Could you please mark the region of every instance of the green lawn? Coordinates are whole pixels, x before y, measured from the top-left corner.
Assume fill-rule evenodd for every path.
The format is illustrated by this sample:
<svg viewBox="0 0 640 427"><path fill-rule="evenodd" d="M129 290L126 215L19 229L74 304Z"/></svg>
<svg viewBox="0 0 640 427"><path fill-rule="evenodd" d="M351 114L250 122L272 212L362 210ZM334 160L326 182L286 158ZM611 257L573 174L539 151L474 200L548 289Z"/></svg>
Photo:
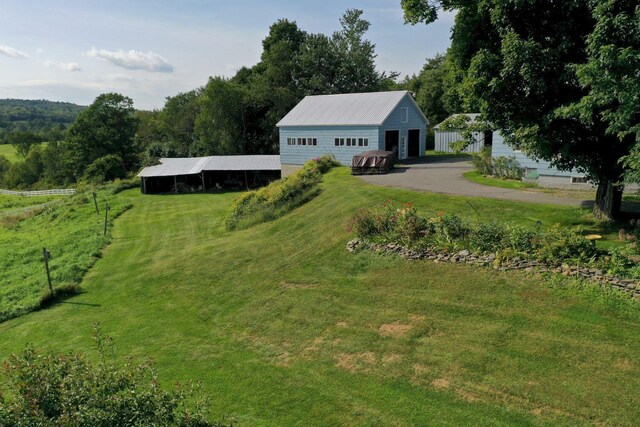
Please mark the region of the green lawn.
<svg viewBox="0 0 640 427"><path fill-rule="evenodd" d="M516 180L509 180L501 179L490 177L485 176L475 171L470 171L463 174L464 177L469 180L480 184L499 187L503 188L516 189L523 189L538 188L538 185L534 183L529 183Z"/></svg>
<svg viewBox="0 0 640 427"><path fill-rule="evenodd" d="M91 350L91 323L100 322L104 331L114 337L118 354L155 358L163 381L200 379L211 398L214 415L234 414L241 425L635 425L640 414L635 395L640 387L640 312L634 304L609 305L608 299L562 291L545 284L541 278L468 266L414 262L368 253L348 254L344 246L352 236L344 229L348 218L357 208L385 201L415 202L418 209L426 212L453 211L471 218L493 218L531 224L535 222L573 224L598 229L586 212L571 208L457 197L373 187L350 176L345 167L326 174L320 195L283 218L238 232L225 232L222 215L235 194L141 195L135 189L117 195L135 204L116 221L113 241L83 281L86 293L57 306L0 324L0 360L30 342L41 348L60 350Z"/></svg>
<svg viewBox="0 0 640 427"><path fill-rule="evenodd" d="M466 153L456 153L458 154L448 152L444 152L432 150L427 150L424 155L428 158L435 158L439 159L450 158L470 158L471 156L470 154Z"/></svg>
<svg viewBox="0 0 640 427"><path fill-rule="evenodd" d="M18 160L18 155L15 149L12 145L8 144L0 144L0 155L7 157L8 160L12 162Z"/></svg>

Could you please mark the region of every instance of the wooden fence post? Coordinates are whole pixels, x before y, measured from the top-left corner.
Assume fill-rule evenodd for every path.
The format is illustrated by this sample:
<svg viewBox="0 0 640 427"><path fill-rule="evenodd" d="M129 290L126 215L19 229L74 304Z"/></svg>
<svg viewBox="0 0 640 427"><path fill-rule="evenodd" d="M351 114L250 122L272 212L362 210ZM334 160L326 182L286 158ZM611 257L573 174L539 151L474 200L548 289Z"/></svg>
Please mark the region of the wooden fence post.
<svg viewBox="0 0 640 427"><path fill-rule="evenodd" d="M53 295L54 294L52 284L50 273L49 264L48 262L50 258L50 252L45 248L43 248L43 252L45 265L46 273L47 275L48 285L51 295Z"/></svg>

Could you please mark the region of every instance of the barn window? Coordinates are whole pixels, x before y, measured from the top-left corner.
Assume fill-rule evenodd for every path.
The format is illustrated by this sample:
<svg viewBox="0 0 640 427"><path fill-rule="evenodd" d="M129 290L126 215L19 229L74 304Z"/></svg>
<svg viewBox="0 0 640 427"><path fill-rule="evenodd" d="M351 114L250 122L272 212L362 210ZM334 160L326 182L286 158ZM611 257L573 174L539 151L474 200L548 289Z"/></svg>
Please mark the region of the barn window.
<svg viewBox="0 0 640 427"><path fill-rule="evenodd" d="M339 146L340 145L339 140L339 138L335 138L335 146Z"/></svg>
<svg viewBox="0 0 640 427"><path fill-rule="evenodd" d="M401 122L403 123L407 123L408 121L408 107L402 107L401 110Z"/></svg>
<svg viewBox="0 0 640 427"><path fill-rule="evenodd" d="M364 138L364 145L365 147L368 146L368 138Z"/></svg>
<svg viewBox="0 0 640 427"><path fill-rule="evenodd" d="M307 140L306 138L302 138L302 145L307 145Z"/></svg>
<svg viewBox="0 0 640 427"><path fill-rule="evenodd" d="M571 179L571 183L573 184L584 183L588 183L588 179L585 177L580 177L572 176Z"/></svg>
<svg viewBox="0 0 640 427"><path fill-rule="evenodd" d="M311 138L311 142L313 142L309 145L317 146L317 138Z"/></svg>
<svg viewBox="0 0 640 427"><path fill-rule="evenodd" d="M344 146L345 144L345 140L344 138L340 138L340 146Z"/></svg>
<svg viewBox="0 0 640 427"><path fill-rule="evenodd" d="M364 142L363 138L359 138L358 141L358 146L362 147L364 143Z"/></svg>

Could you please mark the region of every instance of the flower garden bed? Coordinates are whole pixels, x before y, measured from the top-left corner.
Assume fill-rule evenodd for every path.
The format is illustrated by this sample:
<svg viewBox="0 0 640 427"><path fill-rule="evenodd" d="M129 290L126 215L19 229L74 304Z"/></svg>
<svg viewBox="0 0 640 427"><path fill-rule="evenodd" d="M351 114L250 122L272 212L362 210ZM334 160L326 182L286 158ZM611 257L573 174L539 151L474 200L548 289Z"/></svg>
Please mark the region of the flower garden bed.
<svg viewBox="0 0 640 427"><path fill-rule="evenodd" d="M464 263L495 268L499 270L523 270L527 272L554 273L604 283L640 299L640 267L636 241L640 231L640 226L633 221L633 231L624 238L629 241L624 246L608 250L598 249L592 238L600 236L583 236L580 230L556 226L543 230L540 222L531 228L495 222L469 222L456 215L441 212L432 217L421 217L410 203L398 207L389 201L377 209L361 209L355 213L347 228L358 236L347 244L348 251L367 249L383 253L396 254L410 260L426 259L436 262Z"/></svg>
<svg viewBox="0 0 640 427"><path fill-rule="evenodd" d="M603 270L582 265L570 265L566 263L559 265L552 265L517 257L510 260L501 261L496 253L480 254L465 250L454 253L450 253L428 248L410 248L396 243L374 243L359 239L353 239L347 243L347 251L352 252L365 249L385 254L395 254L409 260L430 260L436 263L454 263L469 264L486 267L492 267L500 271L513 270L522 270L529 273L553 273L580 278L610 285L614 288L629 294L635 298L640 298L640 281L633 279L625 279L614 276Z"/></svg>

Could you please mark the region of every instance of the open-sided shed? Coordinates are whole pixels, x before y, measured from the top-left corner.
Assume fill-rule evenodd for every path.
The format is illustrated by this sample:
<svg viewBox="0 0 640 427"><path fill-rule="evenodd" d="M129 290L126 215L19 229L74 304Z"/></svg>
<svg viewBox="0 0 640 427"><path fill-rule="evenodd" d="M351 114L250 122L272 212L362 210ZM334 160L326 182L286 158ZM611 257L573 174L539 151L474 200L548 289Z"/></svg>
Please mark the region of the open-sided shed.
<svg viewBox="0 0 640 427"><path fill-rule="evenodd" d="M160 158L160 164L144 168L138 175L141 179L141 189L144 194L153 193L206 191L208 189L237 188L252 188L261 186L281 177L280 157L276 155L240 155L238 156L216 156L185 158Z"/></svg>

